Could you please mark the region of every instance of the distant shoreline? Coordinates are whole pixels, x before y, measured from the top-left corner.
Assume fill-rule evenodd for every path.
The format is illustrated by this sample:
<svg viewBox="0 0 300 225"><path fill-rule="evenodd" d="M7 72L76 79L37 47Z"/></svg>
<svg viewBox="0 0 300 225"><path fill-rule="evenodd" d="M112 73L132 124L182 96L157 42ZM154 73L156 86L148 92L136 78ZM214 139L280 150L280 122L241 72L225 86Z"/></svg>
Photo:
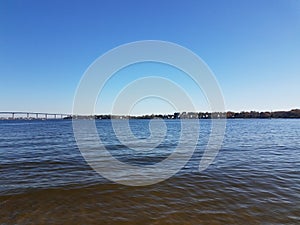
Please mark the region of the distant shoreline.
<svg viewBox="0 0 300 225"><path fill-rule="evenodd" d="M102 115L80 116L72 116L64 118L66 119L123 119L216 119L220 118L235 119L254 119L254 118L258 119L287 118L300 119L300 109L295 109L288 111L281 111L267 112L269 111L263 112L251 111L233 112L229 111L225 113L215 112L212 113L208 112L187 112L179 113L177 112L173 114L156 114L136 116L124 115Z"/></svg>
<svg viewBox="0 0 300 225"><path fill-rule="evenodd" d="M107 114L99 115L101 114L95 115L72 115L59 118L62 119L94 119L98 120L105 119L222 119L226 118L227 119L300 119L300 109L295 109L288 111L272 111L274 112L267 111L263 112L253 111L245 111L237 112L227 111L226 113L216 112L210 113L212 112L181 112L183 113L176 112L172 114L156 114L136 116L128 115L113 115ZM0 120L56 120L60 119L52 118L19 117L12 118L8 117L0 117Z"/></svg>

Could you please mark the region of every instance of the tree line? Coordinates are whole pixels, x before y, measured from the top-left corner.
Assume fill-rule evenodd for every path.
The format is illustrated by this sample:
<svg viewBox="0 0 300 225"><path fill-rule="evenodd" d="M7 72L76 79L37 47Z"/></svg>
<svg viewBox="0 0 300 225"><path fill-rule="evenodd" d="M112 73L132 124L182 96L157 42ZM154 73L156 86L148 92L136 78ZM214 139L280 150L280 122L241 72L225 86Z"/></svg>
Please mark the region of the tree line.
<svg viewBox="0 0 300 225"><path fill-rule="evenodd" d="M237 112L227 112L226 114L227 118L267 118L300 118L300 109L292 109L294 110L286 111L275 111L267 112L269 111L264 112L260 112L254 111L246 112L244 111L236 113Z"/></svg>
<svg viewBox="0 0 300 225"><path fill-rule="evenodd" d="M295 109L288 111L267 111L263 112L253 111L247 111L235 112L229 111L225 113L216 112L210 113L212 112L183 112L181 113L177 112L173 114L155 114L138 116L122 115L102 115L80 116L67 117L66 119L70 119L74 118L79 119L153 119L157 118L162 119L206 119L217 118L238 119L246 119L257 118L261 119L282 118L300 118L300 109Z"/></svg>

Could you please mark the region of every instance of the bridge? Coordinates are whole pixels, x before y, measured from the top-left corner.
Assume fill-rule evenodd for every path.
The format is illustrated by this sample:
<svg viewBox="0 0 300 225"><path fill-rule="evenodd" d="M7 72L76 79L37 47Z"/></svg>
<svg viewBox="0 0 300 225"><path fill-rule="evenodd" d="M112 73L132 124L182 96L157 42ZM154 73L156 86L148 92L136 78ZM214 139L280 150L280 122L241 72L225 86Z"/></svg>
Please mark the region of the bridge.
<svg viewBox="0 0 300 225"><path fill-rule="evenodd" d="M0 119L62 119L66 117L70 117L71 115L72 114L57 113L53 113L35 112L0 112Z"/></svg>

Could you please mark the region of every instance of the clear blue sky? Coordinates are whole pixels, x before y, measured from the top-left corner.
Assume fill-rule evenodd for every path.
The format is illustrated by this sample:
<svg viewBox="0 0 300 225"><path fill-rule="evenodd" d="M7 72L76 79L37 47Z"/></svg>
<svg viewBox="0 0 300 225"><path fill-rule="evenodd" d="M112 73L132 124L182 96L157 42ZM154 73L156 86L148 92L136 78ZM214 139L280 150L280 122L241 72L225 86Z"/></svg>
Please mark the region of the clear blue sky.
<svg viewBox="0 0 300 225"><path fill-rule="evenodd" d="M223 92L227 110L287 110L300 107L300 0L269 0L183 1L68 1L16 1L0 0L0 7L0 111L8 111L12 110L23 111L72 112L73 97L81 77L89 65L98 57L107 51L119 45L134 41L154 39L174 42L188 48L200 56L210 67L218 80ZM140 105L145 112L152 113L153 105L147 101ZM159 102L154 113L171 110ZM97 109L99 113L108 112L104 105L98 104ZM112 82L110 90L118 89Z"/></svg>

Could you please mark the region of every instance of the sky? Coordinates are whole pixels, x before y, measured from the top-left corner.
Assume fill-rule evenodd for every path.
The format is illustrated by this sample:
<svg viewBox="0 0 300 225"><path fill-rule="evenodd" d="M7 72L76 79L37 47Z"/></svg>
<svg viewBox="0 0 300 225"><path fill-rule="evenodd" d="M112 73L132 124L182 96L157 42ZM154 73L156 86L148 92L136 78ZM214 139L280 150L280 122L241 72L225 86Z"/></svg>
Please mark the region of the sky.
<svg viewBox="0 0 300 225"><path fill-rule="evenodd" d="M72 112L74 95L81 79L88 67L99 57L117 46L136 41L147 40L161 40L175 43L189 49L199 56L209 67L214 74L222 91L225 102L226 110L236 111L251 110L263 111L288 110L300 107L300 0L216 0L160 1L156 0L148 1L99 1L32 1L0 0L0 111L22 111L64 113ZM205 100L205 94L196 88L186 75L165 65L147 63L143 65L134 65L115 74L99 96L95 108L95 113L110 113L114 95L131 82L143 76L163 76L182 85L194 101L197 110L206 112L208 104ZM131 114L171 113L175 110L169 102L157 98L146 98L134 105Z"/></svg>

